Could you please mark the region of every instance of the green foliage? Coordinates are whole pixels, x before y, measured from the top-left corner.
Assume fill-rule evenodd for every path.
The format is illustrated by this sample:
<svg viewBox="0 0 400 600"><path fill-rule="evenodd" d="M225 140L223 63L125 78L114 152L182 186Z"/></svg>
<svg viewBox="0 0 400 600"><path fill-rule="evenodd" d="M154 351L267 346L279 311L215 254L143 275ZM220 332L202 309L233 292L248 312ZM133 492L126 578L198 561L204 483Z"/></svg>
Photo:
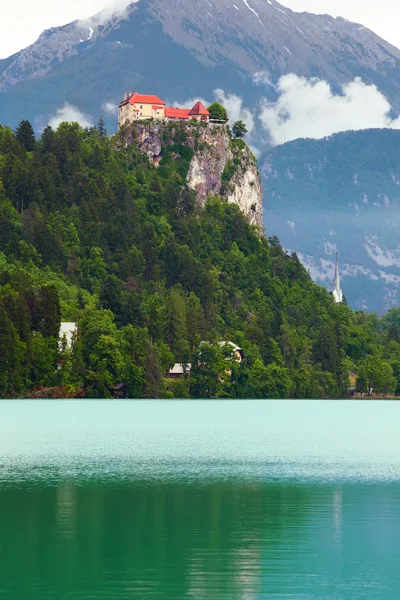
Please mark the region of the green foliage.
<svg viewBox="0 0 400 600"><path fill-rule="evenodd" d="M233 187L231 181L238 169L238 163L228 158L223 171L221 175L221 188L220 193L222 197L226 196L232 191Z"/></svg>
<svg viewBox="0 0 400 600"><path fill-rule="evenodd" d="M213 119L223 121L227 121L228 119L228 115L227 111L220 103L216 102L213 102L208 108L208 110L210 114L210 118Z"/></svg>
<svg viewBox="0 0 400 600"><path fill-rule="evenodd" d="M289 396L291 387L291 382L287 370L281 366L272 363L265 366L259 358L255 362L250 372L249 384L250 398L285 398Z"/></svg>
<svg viewBox="0 0 400 600"><path fill-rule="evenodd" d="M222 201L220 197L210 198L203 208L197 206L195 192L186 186L186 175L195 150L189 146L187 128L169 123L163 138L163 157L157 170L132 144L121 144L121 137L108 138L101 121L97 128L83 129L78 125L63 123L55 132L48 126L32 145L26 123L17 133L0 126L0 395L10 397L40 393L51 397L60 389L68 396L113 397L122 393L130 397L207 397L266 398L344 397L348 394L350 370L357 374L359 392L389 394L400 390L400 310L394 308L380 322L376 316L353 311L346 305L335 305L329 292L313 284L296 255L284 252L277 238L261 239L237 206ZM226 191L237 169L246 169L249 154L242 138L230 140L232 155L221 178ZM60 320L78 322L78 335L72 350L57 343ZM190 374L173 381L165 378L174 362L193 364ZM228 345L219 344L225 339L241 346L245 359L239 363Z"/></svg>
<svg viewBox="0 0 400 600"><path fill-rule="evenodd" d="M233 126L232 127L232 133L235 139L236 138L241 138L245 136L248 132L247 128L243 121L239 120L240 121L235 122Z"/></svg>
<svg viewBox="0 0 400 600"><path fill-rule="evenodd" d="M253 161L253 158L244 140L237 138L230 140L230 147L233 157L226 162L224 169L221 175L221 196L223 197L229 194L233 188L231 181L240 168L241 172L246 172L248 168Z"/></svg>
<svg viewBox="0 0 400 600"><path fill-rule="evenodd" d="M0 356L0 394L4 397L20 393L23 388L23 382L25 375L24 359L26 350L26 346L19 338L18 333L5 308L0 305L0 345L1 349Z"/></svg>
<svg viewBox="0 0 400 600"><path fill-rule="evenodd" d="M28 120L24 120L19 123L15 133L17 141L22 145L27 152L33 152L35 145L35 136L33 128L31 124Z"/></svg>
<svg viewBox="0 0 400 600"><path fill-rule="evenodd" d="M365 360L360 365L356 388L359 392L371 395L373 393L381 394L385 395L392 394L396 391L397 381L390 363L376 356L367 356Z"/></svg>

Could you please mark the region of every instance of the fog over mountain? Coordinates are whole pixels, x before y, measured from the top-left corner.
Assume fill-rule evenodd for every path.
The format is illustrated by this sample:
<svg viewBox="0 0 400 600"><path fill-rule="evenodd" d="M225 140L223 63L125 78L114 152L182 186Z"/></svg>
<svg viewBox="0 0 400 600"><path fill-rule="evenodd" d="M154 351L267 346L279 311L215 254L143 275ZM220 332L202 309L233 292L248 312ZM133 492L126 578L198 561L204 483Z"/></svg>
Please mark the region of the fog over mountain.
<svg viewBox="0 0 400 600"><path fill-rule="evenodd" d="M323 15L296 13L271 0L140 0L131 4L122 12L103 12L86 21L79 21L43 32L35 44L0 62L0 122L15 125L22 117L29 117L38 129L66 103L94 119L102 112L106 113L110 129L117 126L112 108L120 101L122 90L131 88L156 92L172 103L195 97L213 99L215 89L221 89L228 95L233 93L255 112L260 110L259 101L276 101L281 91L276 87L282 75L293 74L307 79L318 77L331 86L333 94L343 94L343 86L360 76L365 84L373 83L386 96L396 115L400 107L399 93L400 51L361 25Z"/></svg>

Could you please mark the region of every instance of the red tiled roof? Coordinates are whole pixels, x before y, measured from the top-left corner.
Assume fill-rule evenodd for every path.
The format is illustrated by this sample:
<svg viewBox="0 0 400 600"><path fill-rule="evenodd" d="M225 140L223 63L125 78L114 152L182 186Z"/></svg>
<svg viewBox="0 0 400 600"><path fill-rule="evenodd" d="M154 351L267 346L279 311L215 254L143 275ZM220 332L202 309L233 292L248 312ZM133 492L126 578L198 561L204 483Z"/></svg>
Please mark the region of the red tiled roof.
<svg viewBox="0 0 400 600"><path fill-rule="evenodd" d="M139 103L156 105L160 105L164 106L166 104L161 99L154 95L144 95L136 92L130 96L129 101L130 104Z"/></svg>
<svg viewBox="0 0 400 600"><path fill-rule="evenodd" d="M210 114L209 112L204 106L201 102L197 102L194 106L190 111L189 114L190 116L199 115L203 115L207 116Z"/></svg>
<svg viewBox="0 0 400 600"><path fill-rule="evenodd" d="M189 119L189 117L190 109L185 109L169 107L165 107L165 117L170 118Z"/></svg>
<svg viewBox="0 0 400 600"><path fill-rule="evenodd" d="M156 96L152 95L143 95L136 92L121 102L119 106L121 107L128 104L141 103L146 104L159 105L164 106L165 104L161 99Z"/></svg>

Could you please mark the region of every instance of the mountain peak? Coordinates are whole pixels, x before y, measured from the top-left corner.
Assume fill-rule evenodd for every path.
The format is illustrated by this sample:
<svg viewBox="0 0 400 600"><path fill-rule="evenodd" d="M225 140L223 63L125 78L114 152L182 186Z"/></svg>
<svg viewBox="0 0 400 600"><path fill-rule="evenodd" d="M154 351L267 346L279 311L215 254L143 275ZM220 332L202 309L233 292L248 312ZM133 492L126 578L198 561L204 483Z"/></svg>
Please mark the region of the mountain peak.
<svg viewBox="0 0 400 600"><path fill-rule="evenodd" d="M90 18L47 30L35 43L0 64L0 120L13 125L26 116L38 123L67 101L87 114L98 115L104 102L115 103L123 89L134 87L153 89L171 101L182 100L195 96L211 99L217 87L244 97L248 103L256 104L266 92L256 74L268 70L270 100L274 98L274 86L282 75L292 73L309 78L319 77L328 81L335 93L340 93L343 84L359 76L367 83L374 83L389 99L393 107L400 108L399 81L400 51L361 25L326 15L314 15L306 12L296 13L273 0L138 0L122 10L106 10Z"/></svg>

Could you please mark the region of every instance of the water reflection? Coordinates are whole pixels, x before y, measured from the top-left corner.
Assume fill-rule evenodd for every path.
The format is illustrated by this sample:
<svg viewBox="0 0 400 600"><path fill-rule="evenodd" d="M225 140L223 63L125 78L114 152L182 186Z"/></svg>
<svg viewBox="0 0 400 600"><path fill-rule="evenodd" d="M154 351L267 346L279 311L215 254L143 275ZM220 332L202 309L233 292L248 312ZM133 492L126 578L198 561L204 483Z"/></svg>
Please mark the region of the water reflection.
<svg viewBox="0 0 400 600"><path fill-rule="evenodd" d="M26 481L23 487L0 490L0 529L1 535L0 558L3 593L8 589L12 598L51 597L55 594L74 594L78 597L105 597L113 589L113 597L136 598L148 597L161 598L240 598L257 596L261 591L266 552L275 556L268 569L284 574L283 549L290 544L293 553L302 540L310 491L301 488L220 482L204 483L197 485L143 482L132 485L81 486L70 483L44 489L30 488ZM21 565L28 569L21 579Z"/></svg>
<svg viewBox="0 0 400 600"><path fill-rule="evenodd" d="M38 490L26 484L15 489L0 489L0 598L146 598L161 599L200 598L234 599L274 597L303 598L382 598L382 590L400 593L397 575L399 520L399 487L368 486L364 488L309 485L203 481L196 484L140 481L133 484L78 485L70 482ZM357 589L368 587L368 595L357 596ZM349 526L342 540L344 518ZM378 524L381 534L376 537Z"/></svg>
<svg viewBox="0 0 400 600"><path fill-rule="evenodd" d="M0 600L92 599L163 600L260 600L266 598L343 600L400 598L398 567L400 560L400 460L396 416L400 403L377 410L370 402L360 414L360 404L270 403L52 403L0 403Z"/></svg>
<svg viewBox="0 0 400 600"><path fill-rule="evenodd" d="M335 544L337 547L337 551L339 551L342 538L342 520L343 500L342 489L338 487L334 490L333 499L333 516L334 538Z"/></svg>

